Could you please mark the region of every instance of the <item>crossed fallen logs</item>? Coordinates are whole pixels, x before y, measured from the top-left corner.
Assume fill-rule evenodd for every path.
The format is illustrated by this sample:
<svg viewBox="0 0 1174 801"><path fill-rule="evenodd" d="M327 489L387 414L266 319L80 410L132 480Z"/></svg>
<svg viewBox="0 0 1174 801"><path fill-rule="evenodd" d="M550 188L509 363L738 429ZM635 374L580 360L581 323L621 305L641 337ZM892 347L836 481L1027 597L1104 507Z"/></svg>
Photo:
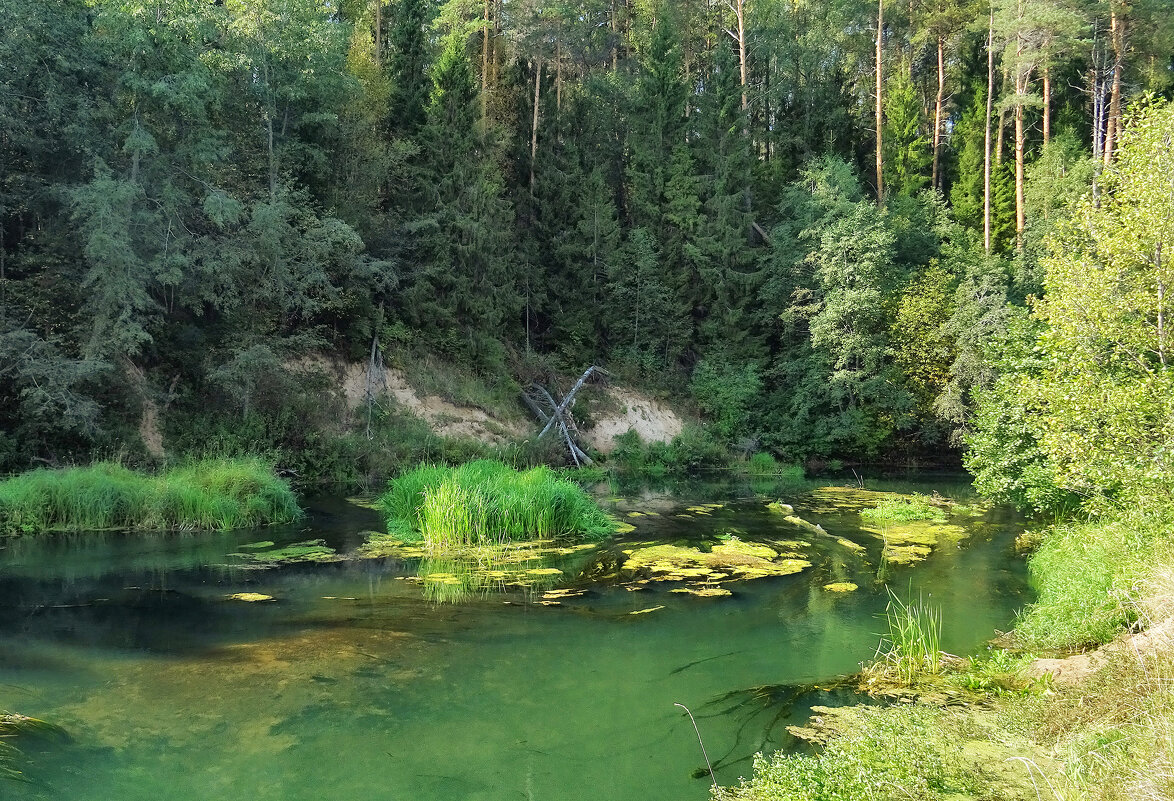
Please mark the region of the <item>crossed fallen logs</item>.
<svg viewBox="0 0 1174 801"><path fill-rule="evenodd" d="M581 389L592 375L596 373L606 375L606 371L594 365L587 369L568 393L560 400L556 401L554 396L543 386L535 382L529 385L522 393L522 399L539 420L545 424L537 438L541 439L553 430L560 434L576 466L592 465L593 461L577 443L578 429L570 410L577 392Z"/></svg>

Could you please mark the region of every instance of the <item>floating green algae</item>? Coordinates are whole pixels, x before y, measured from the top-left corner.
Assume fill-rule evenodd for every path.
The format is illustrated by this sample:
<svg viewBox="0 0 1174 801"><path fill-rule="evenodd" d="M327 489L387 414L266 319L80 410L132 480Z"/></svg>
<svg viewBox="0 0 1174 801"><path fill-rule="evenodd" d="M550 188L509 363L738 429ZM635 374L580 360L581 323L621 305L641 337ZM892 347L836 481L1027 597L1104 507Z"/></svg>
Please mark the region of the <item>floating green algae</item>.
<svg viewBox="0 0 1174 801"><path fill-rule="evenodd" d="M271 548L247 552L235 552L228 555L251 563L269 565L312 562L319 563L342 561L342 557L334 550L326 546L324 540L316 539L303 541L278 548ZM261 543L256 544L259 548Z"/></svg>

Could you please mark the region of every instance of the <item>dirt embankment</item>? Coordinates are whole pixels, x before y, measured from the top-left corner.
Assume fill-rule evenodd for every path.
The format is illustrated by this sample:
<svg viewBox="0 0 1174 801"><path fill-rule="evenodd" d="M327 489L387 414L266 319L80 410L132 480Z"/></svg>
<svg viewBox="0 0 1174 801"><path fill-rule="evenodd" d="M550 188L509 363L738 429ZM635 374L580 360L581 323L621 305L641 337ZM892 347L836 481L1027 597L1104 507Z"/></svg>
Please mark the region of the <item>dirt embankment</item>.
<svg viewBox="0 0 1174 801"><path fill-rule="evenodd" d="M668 442L681 433L684 423L679 415L665 404L640 393L620 387L613 386L604 390L609 396L609 406L617 411L602 415L591 428L583 431L583 439L587 445L606 455L615 449L614 438L631 430L635 431L644 442Z"/></svg>

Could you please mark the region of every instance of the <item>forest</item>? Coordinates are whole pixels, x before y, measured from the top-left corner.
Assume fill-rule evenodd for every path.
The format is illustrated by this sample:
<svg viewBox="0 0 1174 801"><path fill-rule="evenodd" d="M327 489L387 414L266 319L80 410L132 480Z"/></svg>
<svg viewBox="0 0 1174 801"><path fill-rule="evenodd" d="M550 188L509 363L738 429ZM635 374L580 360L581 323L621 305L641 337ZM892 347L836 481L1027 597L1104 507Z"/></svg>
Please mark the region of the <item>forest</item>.
<svg viewBox="0 0 1174 801"><path fill-rule="evenodd" d="M976 397L994 392L984 431L1017 425L1009 383L1028 369L1051 240L1067 231L1082 197L1098 197L1128 121L1174 89L1174 15L1167 1L1026 0L807 3L775 0L447 0L36 0L0 3L0 356L0 471L143 453L134 433L144 402L159 404L173 448L198 452L203 432L226 430L225 451L309 450L316 403L288 368L309 353L363 361L374 339L385 352L426 353L496 382L599 364L624 381L691 401L709 423L705 436L719 444L788 460L953 460L974 430ZM1051 489L1016 482L1003 495L1046 506ZM1024 431L1017 459L1037 459L1037 435Z"/></svg>

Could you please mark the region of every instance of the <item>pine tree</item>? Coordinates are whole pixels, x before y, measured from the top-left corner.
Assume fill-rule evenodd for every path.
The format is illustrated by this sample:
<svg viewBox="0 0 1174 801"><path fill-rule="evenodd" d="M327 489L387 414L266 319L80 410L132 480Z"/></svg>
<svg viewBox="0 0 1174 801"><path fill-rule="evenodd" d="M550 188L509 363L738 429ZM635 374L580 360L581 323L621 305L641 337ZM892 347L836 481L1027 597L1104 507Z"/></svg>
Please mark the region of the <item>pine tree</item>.
<svg viewBox="0 0 1174 801"><path fill-rule="evenodd" d="M515 274L510 265L508 249L512 217L494 151L479 123L478 93L463 37L451 35L431 74L433 84L426 122L419 136L426 162L416 176L416 192L422 201L421 216L409 224L408 231L415 236L401 313L414 327L427 332L437 346L461 357L476 358L497 349L493 343L513 331L520 303Z"/></svg>

